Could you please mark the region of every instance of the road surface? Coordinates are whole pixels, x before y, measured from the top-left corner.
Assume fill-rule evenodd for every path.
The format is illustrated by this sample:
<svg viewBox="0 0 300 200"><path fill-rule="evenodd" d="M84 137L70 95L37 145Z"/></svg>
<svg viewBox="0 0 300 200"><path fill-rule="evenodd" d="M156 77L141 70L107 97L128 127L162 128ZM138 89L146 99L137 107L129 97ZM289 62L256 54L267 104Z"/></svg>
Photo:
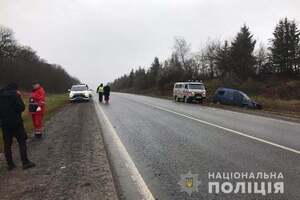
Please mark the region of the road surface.
<svg viewBox="0 0 300 200"><path fill-rule="evenodd" d="M190 104L179 103L168 100L128 94L112 93L110 104L100 105L106 115L113 126L150 191L156 199L170 200L183 199L270 199L281 199L296 200L300 199L300 192L299 188L300 180L300 124L268 118ZM213 172L251 172L256 173L261 172L269 174L274 172L283 174L284 194L243 194L239 192L236 194L208 193L208 174ZM200 184L198 192L193 192L191 196L187 193L181 191L181 187L178 183L183 175L189 173L198 174ZM234 183L239 180L230 180ZM258 180L245 180L249 182ZM265 180L267 181L279 181L277 180Z"/></svg>

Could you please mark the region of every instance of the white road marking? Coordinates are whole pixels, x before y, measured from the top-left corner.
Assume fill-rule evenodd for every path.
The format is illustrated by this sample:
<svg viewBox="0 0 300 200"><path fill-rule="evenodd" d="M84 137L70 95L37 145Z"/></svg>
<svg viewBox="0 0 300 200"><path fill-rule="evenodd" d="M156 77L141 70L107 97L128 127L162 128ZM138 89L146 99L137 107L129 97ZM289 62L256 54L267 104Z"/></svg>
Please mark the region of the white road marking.
<svg viewBox="0 0 300 200"><path fill-rule="evenodd" d="M132 187L136 187L137 190L139 194L141 200L155 200L153 196L145 182L139 172L131 158L125 147L119 137L116 131L113 127L105 113L101 107L101 106L97 105L98 101L96 99L95 101L95 105L97 113L99 117L103 117L103 122L105 123L104 127L103 127L111 139L113 143L111 147L113 147L114 152L117 152L120 159L119 161L117 162L122 163L123 171L124 169L126 174L122 174L122 176L126 176L130 178L131 182L127 182L126 184L130 184L129 186ZM135 194L129 194L132 195L137 195Z"/></svg>
<svg viewBox="0 0 300 200"><path fill-rule="evenodd" d="M212 126L226 131L229 132L243 136L257 141L271 145L297 154L300 154L300 151L278 144L259 138L237 131L215 124L202 120L198 119L194 117L183 114L172 110L167 109L162 107L147 103L143 102L142 103L144 104L155 108L163 111L175 114L179 116L187 118L201 123L204 124Z"/></svg>

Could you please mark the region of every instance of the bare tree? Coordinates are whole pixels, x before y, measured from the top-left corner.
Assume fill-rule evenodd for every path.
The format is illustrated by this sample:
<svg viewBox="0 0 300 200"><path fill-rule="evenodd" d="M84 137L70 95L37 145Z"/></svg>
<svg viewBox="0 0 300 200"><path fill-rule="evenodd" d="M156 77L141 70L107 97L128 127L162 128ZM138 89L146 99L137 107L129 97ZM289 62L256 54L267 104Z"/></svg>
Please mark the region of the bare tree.
<svg viewBox="0 0 300 200"><path fill-rule="evenodd" d="M13 31L11 29L1 26L0 27L0 56L9 56L13 54L15 49L16 44L16 40L15 40Z"/></svg>
<svg viewBox="0 0 300 200"><path fill-rule="evenodd" d="M185 68L186 66L186 60L188 59L188 55L189 57L191 51L190 44L188 44L186 40L182 37L175 37L174 40L174 53L178 56L180 61Z"/></svg>
<svg viewBox="0 0 300 200"><path fill-rule="evenodd" d="M219 75L216 65L216 60L217 54L220 48L220 42L218 41L214 41L208 40L206 45L205 52L205 57L207 61L210 72L209 76L211 79Z"/></svg>
<svg viewBox="0 0 300 200"><path fill-rule="evenodd" d="M265 47L263 43L261 43L259 47L254 53L256 59L256 63L255 67L256 71L256 75L261 79L266 77L266 75L272 75L270 74L274 73L274 69L271 64L271 53L266 46Z"/></svg>

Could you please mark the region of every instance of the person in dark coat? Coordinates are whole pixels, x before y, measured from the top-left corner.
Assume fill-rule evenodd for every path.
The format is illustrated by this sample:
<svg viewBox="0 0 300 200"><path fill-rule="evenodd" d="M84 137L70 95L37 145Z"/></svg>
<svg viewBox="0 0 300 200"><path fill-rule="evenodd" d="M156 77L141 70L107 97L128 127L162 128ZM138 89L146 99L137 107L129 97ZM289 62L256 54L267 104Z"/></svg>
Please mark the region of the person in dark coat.
<svg viewBox="0 0 300 200"><path fill-rule="evenodd" d="M105 87L104 85L103 92L105 98L105 101L108 102L109 101L110 91L110 86L107 84Z"/></svg>
<svg viewBox="0 0 300 200"><path fill-rule="evenodd" d="M16 83L11 83L7 85L7 86L0 90L0 125L2 128L4 144L4 152L5 156L8 166L8 170L13 170L16 166L13 161L12 152L11 145L12 147L13 137L15 137L19 145L20 156L23 164L23 169L33 168L36 165L28 159L27 154L27 148L26 143L27 135L24 126L22 117L22 113L25 109L25 106L21 96L21 94L18 90L18 87Z"/></svg>

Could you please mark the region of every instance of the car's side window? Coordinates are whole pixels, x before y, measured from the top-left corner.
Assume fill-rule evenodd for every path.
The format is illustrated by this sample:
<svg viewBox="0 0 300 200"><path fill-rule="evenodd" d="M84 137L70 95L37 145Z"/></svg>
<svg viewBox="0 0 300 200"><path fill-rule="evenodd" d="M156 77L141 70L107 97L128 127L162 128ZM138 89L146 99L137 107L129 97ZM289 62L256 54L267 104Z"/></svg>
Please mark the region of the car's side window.
<svg viewBox="0 0 300 200"><path fill-rule="evenodd" d="M231 100L233 100L233 94L234 96L233 92L229 91L226 91L225 95L226 97L227 98Z"/></svg>
<svg viewBox="0 0 300 200"><path fill-rule="evenodd" d="M219 90L218 93L219 96L223 96L225 93L225 91L221 90Z"/></svg>

